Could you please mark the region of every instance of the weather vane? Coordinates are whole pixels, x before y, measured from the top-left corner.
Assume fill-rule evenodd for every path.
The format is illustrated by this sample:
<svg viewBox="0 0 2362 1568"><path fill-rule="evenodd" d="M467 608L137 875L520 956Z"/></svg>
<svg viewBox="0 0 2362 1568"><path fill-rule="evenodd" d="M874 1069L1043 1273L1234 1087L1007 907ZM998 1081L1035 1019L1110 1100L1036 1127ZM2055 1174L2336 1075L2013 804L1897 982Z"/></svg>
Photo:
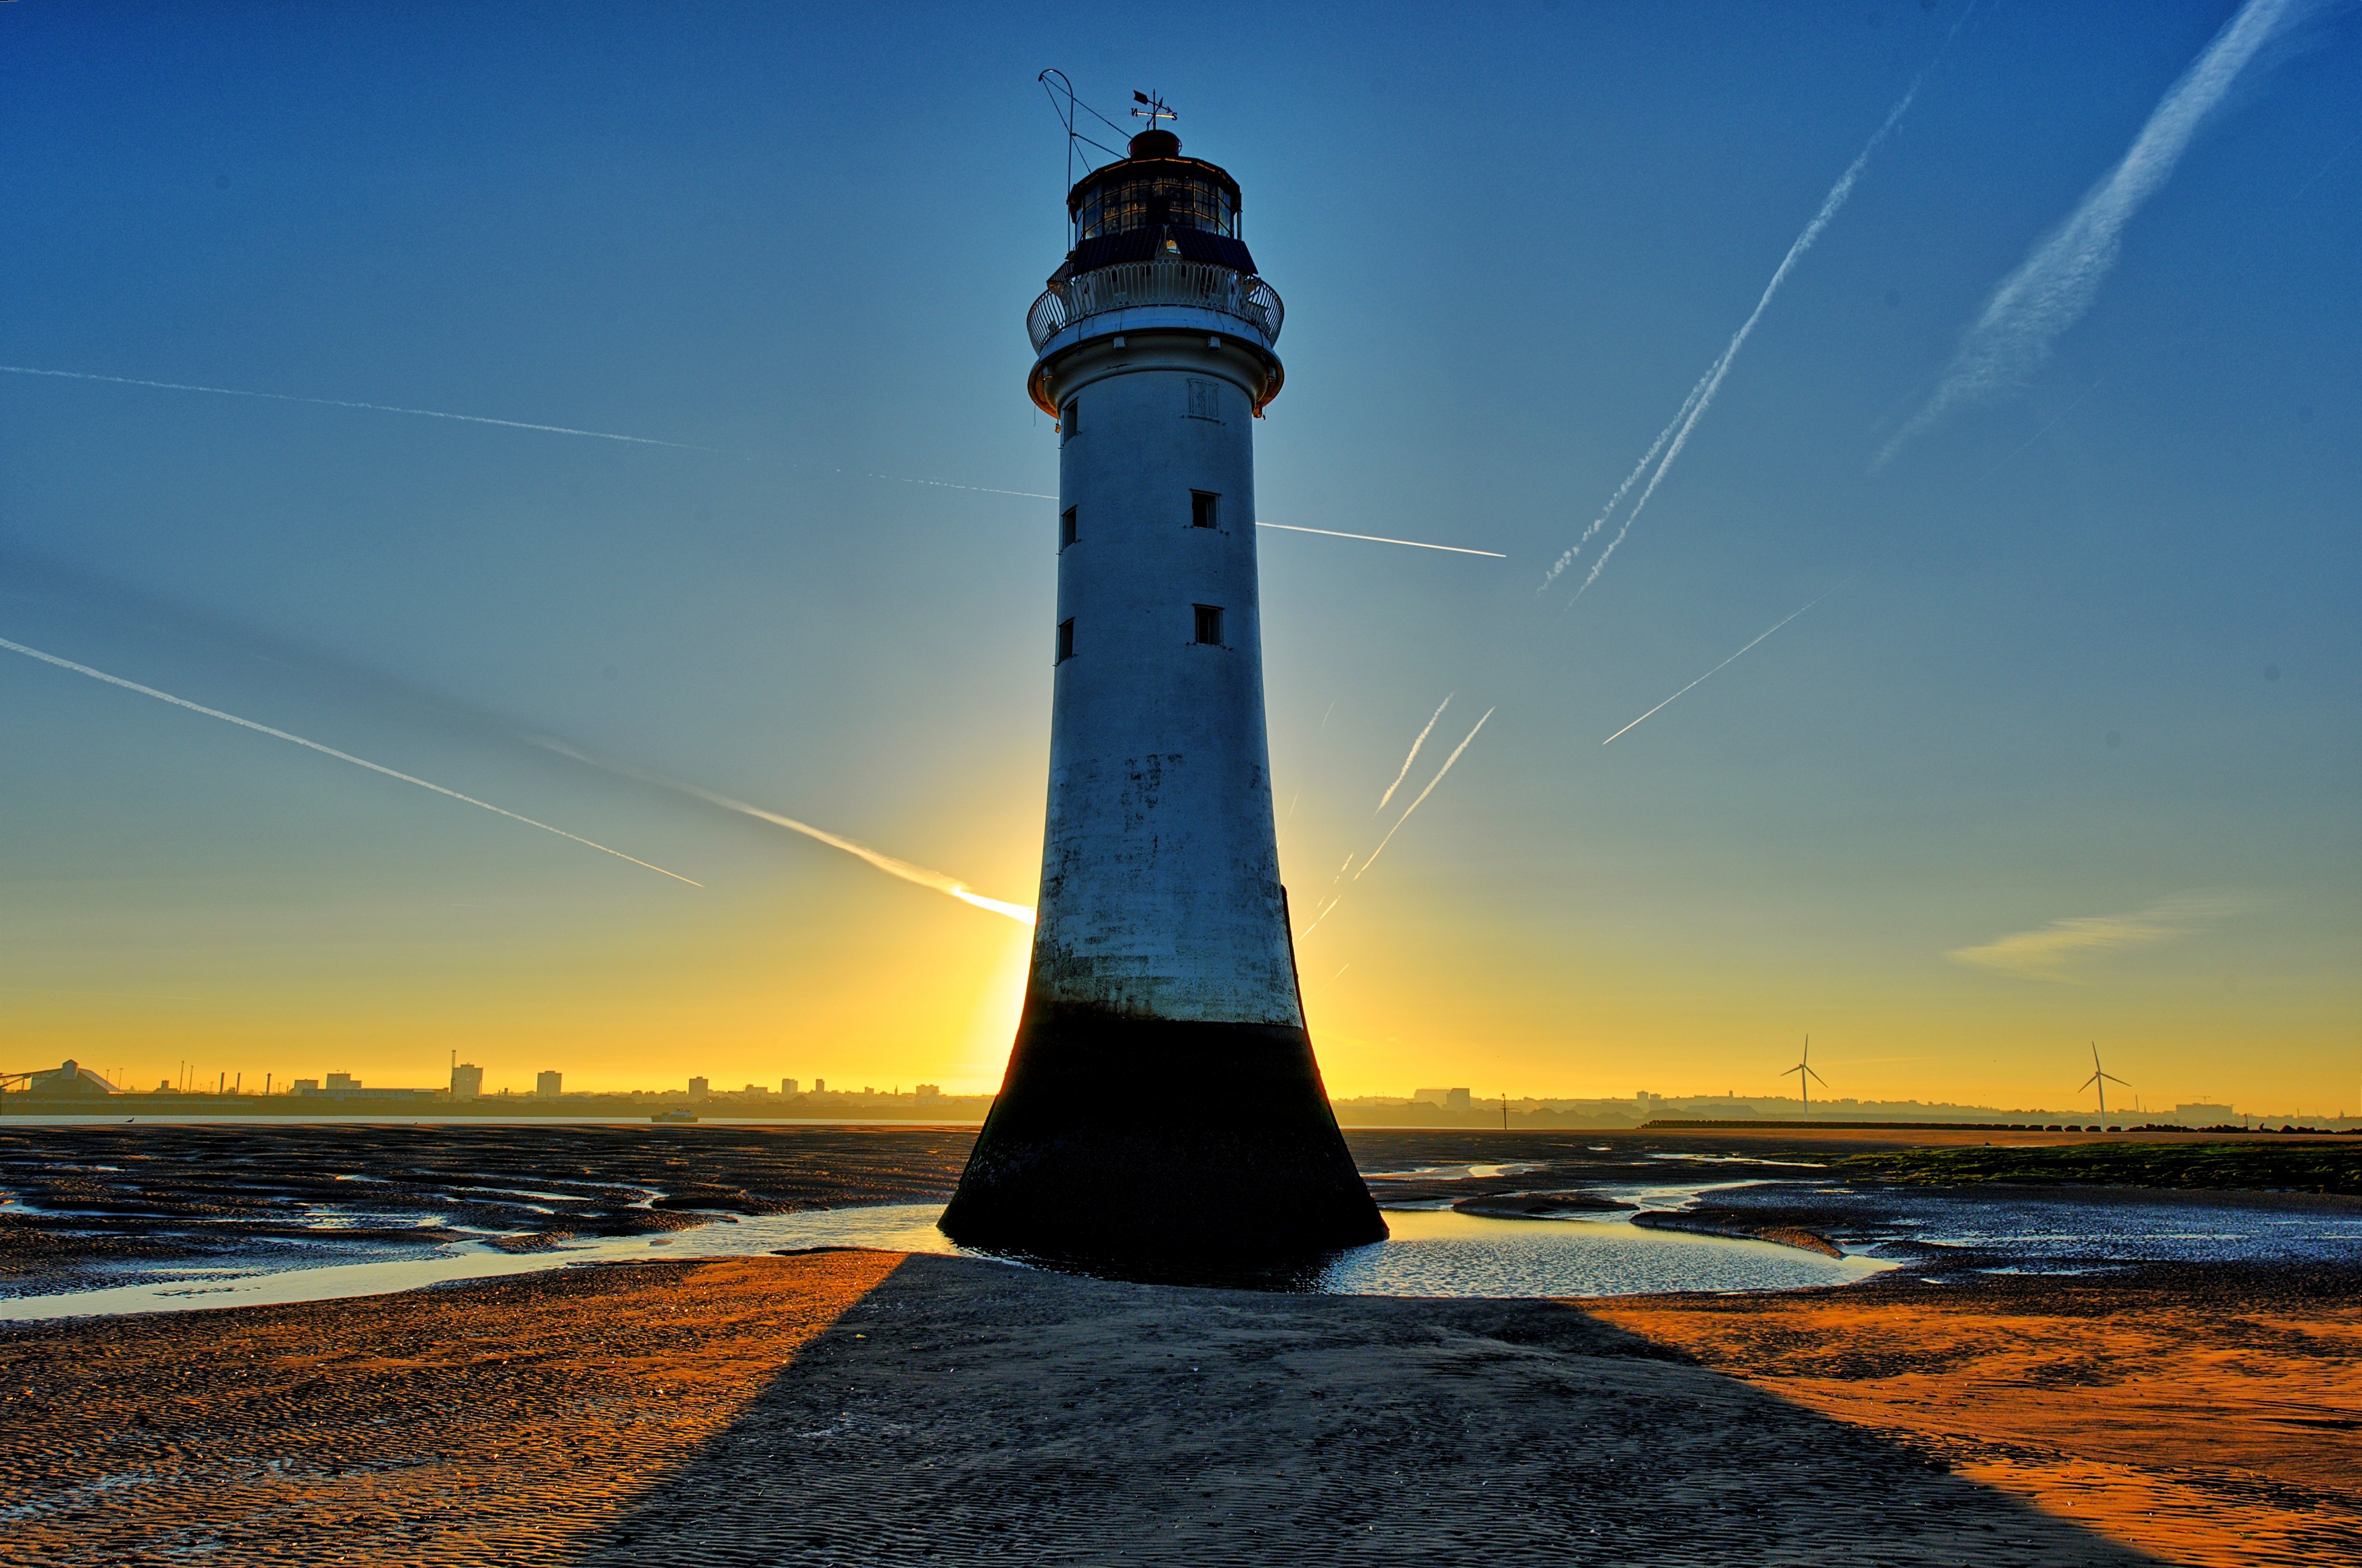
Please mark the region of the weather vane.
<svg viewBox="0 0 2362 1568"><path fill-rule="evenodd" d="M1136 104L1142 105L1131 111L1133 116L1149 120L1148 129L1156 129L1156 121L1177 119L1177 115L1163 102L1160 95L1134 91L1132 95Z"/></svg>

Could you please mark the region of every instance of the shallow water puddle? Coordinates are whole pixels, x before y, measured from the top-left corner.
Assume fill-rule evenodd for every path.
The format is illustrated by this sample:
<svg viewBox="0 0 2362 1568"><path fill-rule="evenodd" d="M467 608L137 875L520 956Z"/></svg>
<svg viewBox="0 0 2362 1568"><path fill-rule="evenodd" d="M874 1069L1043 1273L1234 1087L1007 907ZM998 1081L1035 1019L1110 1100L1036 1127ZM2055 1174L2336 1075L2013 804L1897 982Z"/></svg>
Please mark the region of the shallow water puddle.
<svg viewBox="0 0 2362 1568"><path fill-rule="evenodd" d="M1454 1297L1584 1297L1690 1291L1788 1289L1850 1283L1895 1265L1860 1255L1836 1259L1769 1242L1637 1228L1625 1217L1553 1220L1506 1220L1450 1211L1387 1210L1390 1241L1344 1253L1323 1273L1319 1288L1330 1294Z"/></svg>
<svg viewBox="0 0 2362 1568"><path fill-rule="evenodd" d="M1341 1253L1319 1275L1315 1289L1333 1295L1527 1297L1590 1296L1687 1290L1783 1289L1848 1283L1893 1265L1862 1256L1836 1260L1771 1243L1635 1229L1627 1223L1551 1220L1511 1220L1444 1211L1391 1209L1386 1214L1393 1239ZM900 1204L798 1212L712 1223L667 1234L562 1243L546 1251L516 1255L469 1242L425 1256L306 1267L187 1268L167 1281L0 1300L0 1322L347 1298L590 1264L725 1258L823 1246L990 1257L958 1247L935 1228L938 1204Z"/></svg>

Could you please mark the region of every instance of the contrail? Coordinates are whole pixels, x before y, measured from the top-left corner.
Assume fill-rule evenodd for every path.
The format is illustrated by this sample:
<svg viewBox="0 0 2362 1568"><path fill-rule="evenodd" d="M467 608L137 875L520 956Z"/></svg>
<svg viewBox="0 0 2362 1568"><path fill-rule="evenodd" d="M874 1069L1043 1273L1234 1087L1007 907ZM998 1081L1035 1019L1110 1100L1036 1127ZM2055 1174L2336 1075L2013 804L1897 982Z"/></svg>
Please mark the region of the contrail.
<svg viewBox="0 0 2362 1568"><path fill-rule="evenodd" d="M908 484L938 488L945 488L1023 498L1058 500L1056 495L965 484L944 480L886 475L861 470L862 477ZM848 470L837 469L838 474Z"/></svg>
<svg viewBox="0 0 2362 1568"><path fill-rule="evenodd" d="M1435 724L1454 693L1448 695L1416 737L1396 778L1389 786L1374 810L1373 816L1383 811L1398 789Z"/></svg>
<svg viewBox="0 0 2362 1568"><path fill-rule="evenodd" d="M970 905L1002 915L1030 927L1036 922L1033 908L986 897L951 876L904 861L843 836L687 782L608 758L594 756L547 736L527 735L533 743L593 767L645 783L681 792L717 806L781 826L855 856L888 874L946 894Z"/></svg>
<svg viewBox="0 0 2362 1568"><path fill-rule="evenodd" d="M1678 410L1633 469L1618 486L1600 513L1568 549L1552 565L1535 591L1540 595L1571 565L1584 545L1599 532L1627 494L1686 418L1715 373L1711 365L1706 374L1694 384Z"/></svg>
<svg viewBox="0 0 2362 1568"><path fill-rule="evenodd" d="M1341 900L1341 895L1330 898L1318 910L1310 922L1297 934L1297 940L1301 940L1309 935L1325 918Z"/></svg>
<svg viewBox="0 0 2362 1568"><path fill-rule="evenodd" d="M1779 622L1726 659L1606 738L1602 744L1606 745L1708 679L1788 624L1846 584L1840 582Z"/></svg>
<svg viewBox="0 0 2362 1568"><path fill-rule="evenodd" d="M193 712L280 739L487 811L598 850L694 887L702 884L589 839L448 789L273 727L211 708L1 637L0 647L20 655Z"/></svg>
<svg viewBox="0 0 2362 1568"><path fill-rule="evenodd" d="M728 456L745 456L712 447L594 430L372 403L160 381L41 368L0 364L0 372L298 403L343 409L378 412ZM1256 526L1505 559L1501 552L1278 524L1258 523ZM884 481L1030 499L1058 500L1055 495L929 479L837 469L836 473L858 472L859 476Z"/></svg>
<svg viewBox="0 0 2362 1568"><path fill-rule="evenodd" d="M92 373L0 364L0 372L101 382L161 390L172 390L356 410L374 411L625 443L726 455L719 448L635 436L393 405L292 394L162 381Z"/></svg>
<svg viewBox="0 0 2362 1568"><path fill-rule="evenodd" d="M1341 900L1341 895L1329 896L1315 912L1311 920L1297 934L1299 941L1309 933ZM1348 856L1338 872L1332 876L1331 887L1332 890L1343 878L1344 872L1351 869L1357 856L1356 852Z"/></svg>
<svg viewBox="0 0 2362 1568"><path fill-rule="evenodd" d="M2104 377L2097 381L2004 458L1992 466L1980 480L1989 479L2037 442L2066 417L2104 382Z"/></svg>
<svg viewBox="0 0 2362 1568"><path fill-rule="evenodd" d="M1794 242L1749 315L1687 399L1669 443L1661 433L1651 452L1663 446L1662 456L1612 539L1599 553L1574 597L1579 598L1598 577L1683 450L1696 425L1705 414L1735 359L1795 264L1812 246L1848 199L1871 157L1910 107L1926 75L1924 69L1828 193L1823 204ZM1552 569L1552 578L1573 560L1573 549ZM1628 477L1617 496L1633 482Z"/></svg>
<svg viewBox="0 0 2362 1568"><path fill-rule="evenodd" d="M153 389L179 391L417 416L734 457L747 456L716 447L609 432L356 401L165 381L76 371L0 364L0 372L101 382ZM831 471L892 482L1034 499L1058 499L1053 495L919 478L835 469Z"/></svg>
<svg viewBox="0 0 2362 1568"><path fill-rule="evenodd" d="M1257 521L1256 527L1290 531L1456 553L1461 553L1494 558L1507 558L1505 553L1366 535Z"/></svg>
<svg viewBox="0 0 2362 1568"><path fill-rule="evenodd" d="M1448 773L1496 710L1488 709L1487 712L1451 755L1436 776L1413 801L1356 873L1353 879L1358 881L1374 863L1394 835Z"/></svg>
<svg viewBox="0 0 2362 1568"><path fill-rule="evenodd" d="M1943 380L1926 406L1891 439L1871 466L1880 469L1907 442L1962 403L1989 400L2022 384L2049 352L2054 340L2085 313L2121 251L2122 230L2144 203L2166 183L2199 127L2265 44L2316 7L2308 0L2247 0L2158 103L2122 160L1996 289L1981 315L1964 335Z"/></svg>

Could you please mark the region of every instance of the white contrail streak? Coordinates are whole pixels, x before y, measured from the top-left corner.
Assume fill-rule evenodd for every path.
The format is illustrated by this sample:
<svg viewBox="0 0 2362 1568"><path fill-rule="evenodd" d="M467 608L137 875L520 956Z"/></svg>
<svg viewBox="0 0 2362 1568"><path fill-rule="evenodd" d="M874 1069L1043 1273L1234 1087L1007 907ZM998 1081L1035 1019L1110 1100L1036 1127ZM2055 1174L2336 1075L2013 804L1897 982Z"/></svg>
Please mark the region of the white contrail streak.
<svg viewBox="0 0 2362 1568"><path fill-rule="evenodd" d="M1395 780L1389 785L1372 814L1382 812L1396 793L1443 711L1447 708L1452 693L1447 696L1417 736Z"/></svg>
<svg viewBox="0 0 2362 1568"><path fill-rule="evenodd" d="M911 863L830 832L687 782L608 758L594 756L547 736L528 735L534 743L583 763L646 783L684 793L716 806L786 828L857 857L887 874L945 894L975 907L998 913L1030 927L1036 922L1033 908L987 897L948 875Z"/></svg>
<svg viewBox="0 0 2362 1568"><path fill-rule="evenodd" d="M153 389L189 392L356 410L372 411L476 424L486 425L710 453L723 453L719 448L620 434L393 405L292 394L162 381L92 373L0 364L0 372L101 382Z"/></svg>
<svg viewBox="0 0 2362 1568"><path fill-rule="evenodd" d="M991 487L984 487L934 480L880 474L861 470L862 477L914 485L950 489L1024 498L1056 500L1060 497L1041 492L1028 492ZM838 474L848 470L837 469Z"/></svg>
<svg viewBox="0 0 2362 1568"><path fill-rule="evenodd" d="M1689 431L1698 428L1698 420L1705 417L1705 410L1715 400L1715 392L1722 389L1722 378L1731 372L1731 363L1751 336L1782 283L1785 282L1800 259L1812 246L1845 203L1845 197L1854 194L1854 182L1861 179L1861 171L1875 152L1911 105L1911 99L1917 97L1921 83L1927 80L1927 73L1921 70L1905 92L1869 139L1838 179L1838 183L1828 187L1828 195L1821 199L1821 207L1788 249L1759 300L1755 300L1755 306L1727 346L1689 392L1689 397L1682 400L1682 409L1672 415L1672 422L1659 432L1639 462L1617 487L1596 518L1552 565L1542 579L1542 588L1549 588L1573 562L1584 545L1613 515L1632 486L1651 463L1656 463L1656 472L1652 472L1629 513L1626 513L1622 526L1592 562L1592 569L1583 580L1583 588L1575 588L1575 598L1583 598L1583 592L1598 580L1611 557L1632 529L1632 525L1672 469L1672 459L1679 458L1689 441ZM1961 24L1953 24L1953 33L1959 33ZM1657 458L1661 450L1664 458Z"/></svg>
<svg viewBox="0 0 2362 1568"><path fill-rule="evenodd" d="M1996 289L1981 315L1964 335L1943 380L1926 406L1890 440L1871 466L1882 467L1901 447L1960 404L1991 399L2021 385L2049 352L2054 340L2085 313L2121 251L2122 230L2141 205L2167 182L2201 125L2265 44L2316 7L2307 0L2247 0L2158 103L2121 161Z"/></svg>
<svg viewBox="0 0 2362 1568"><path fill-rule="evenodd" d="M1782 620L1729 657L1603 741L1605 745L1641 723L1705 680L1843 586L1841 582Z"/></svg>
<svg viewBox="0 0 2362 1568"><path fill-rule="evenodd" d="M2101 378L2025 440L1986 471L1981 479L1989 479L2028 449L2062 421L2105 381L2105 378Z"/></svg>
<svg viewBox="0 0 2362 1568"><path fill-rule="evenodd" d="M43 370L28 364L0 364L0 370L10 375L53 375L61 381L102 381L116 387L154 387L160 392L213 392L215 397L258 397L275 403L314 403L321 409L365 409L372 414L406 414L429 420L459 420L465 425L498 425L502 430L537 430L545 435L579 435L601 442L627 442L635 447L670 447L675 451L708 451L715 456L743 456L716 447L694 447L689 442L662 442L646 435L618 435L611 430L578 430L570 425L535 425L527 420L498 420L477 414L448 414L441 409L403 409L395 403L363 403L341 397L299 397L292 392L248 392L241 387L203 387L180 381L140 381L133 375L92 375L89 370ZM983 484L956 484L949 480L913 480L906 475L875 475L867 469L835 469L831 472L856 472L864 480L885 480L890 484L922 484L937 489L962 489L989 496L1021 496L1027 501L1056 501L1040 491L1013 491Z"/></svg>
<svg viewBox="0 0 2362 1568"><path fill-rule="evenodd" d="M160 381L15 365L0 365L0 372L298 403L344 409L378 412L728 456L742 456L721 448L622 434L372 403ZM1278 524L1260 523L1256 526L1505 559L1501 552ZM837 469L836 473L856 472L862 477L884 481L1030 499L1059 500L1051 494L921 478Z"/></svg>
<svg viewBox="0 0 2362 1568"><path fill-rule="evenodd" d="M1358 881L1374 863L1396 834L1451 768L1496 710L1488 709L1487 712L1451 754L1435 777L1413 801L1356 873L1353 879Z"/></svg>
<svg viewBox="0 0 2362 1568"><path fill-rule="evenodd" d="M202 714L280 739L398 780L416 786L590 847L692 886L702 887L701 883L589 839L448 789L273 727L246 719L0 637L0 647L28 657Z"/></svg>
<svg viewBox="0 0 2362 1568"><path fill-rule="evenodd" d="M1909 108L1926 76L1923 70L1829 191L1819 209L1794 240L1750 314L1718 359L1691 393L1669 445L1661 434L1658 443L1666 448L1642 490L1624 517L1617 533L1599 553L1574 597L1578 598L1595 581L1684 447L1698 422L1703 418L1737 357L1785 279L1847 201L1871 157Z"/></svg>
<svg viewBox="0 0 2362 1568"><path fill-rule="evenodd" d="M1682 425L1714 375L1714 366L1695 383L1674 415L1632 470L1624 479L1600 513L1570 547L1554 562L1535 591L1540 595L1572 564L1583 546L1599 532L1633 486Z"/></svg>
<svg viewBox="0 0 2362 1568"><path fill-rule="evenodd" d="M1415 541L1258 521L1257 527L1304 533L1455 553L1461 553L1494 558L1507 558L1505 553Z"/></svg>

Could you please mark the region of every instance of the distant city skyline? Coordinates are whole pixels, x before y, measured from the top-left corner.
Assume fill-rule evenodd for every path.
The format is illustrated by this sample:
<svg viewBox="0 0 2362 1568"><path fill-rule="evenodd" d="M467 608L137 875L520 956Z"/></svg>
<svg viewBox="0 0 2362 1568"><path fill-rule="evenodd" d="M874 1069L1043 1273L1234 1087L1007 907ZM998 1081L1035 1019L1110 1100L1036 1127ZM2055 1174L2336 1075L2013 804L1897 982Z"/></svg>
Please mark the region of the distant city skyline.
<svg viewBox="0 0 2362 1568"><path fill-rule="evenodd" d="M1331 1105L1348 1125L1418 1124L1440 1112L1444 1125L1490 1125L1496 1110L1509 1113L1513 1126L1549 1126L1551 1115L1577 1115L1576 1126L1639 1126L1668 1116L1842 1121L1850 1116L1904 1122L1924 1119L1943 1122L2028 1115L2066 1120L2071 1132L2088 1121L2129 1126L2180 1125L2194 1128L2296 1118L2333 1130L2362 1130L2362 1110L2296 1108L2260 1110L2205 1100L2146 1105L2136 1092L2133 1107L2103 1114L2057 1099L2012 1107L1830 1095L1815 1103L1780 1093L1741 1096L1735 1091L1667 1095L1643 1089L1629 1097L1480 1094L1468 1086L1331 1097ZM702 1075L690 1076L681 1087L563 1088L561 1072L540 1071L531 1089L485 1082L480 1067L456 1063L447 1088L371 1084L342 1072L265 1083L254 1095L232 1091L219 1098L245 1103L267 1097L302 1113L365 1112L389 1103L421 1106L414 1114L433 1114L436 1104L534 1116L543 1105L601 1116L618 1101L719 1103L725 1120L776 1104L843 1114L905 1106L939 1109L951 1120L980 1121L993 1098L989 1090L948 1094L937 1083L829 1088L825 1079L781 1078L776 1083L720 1084ZM0 1088L33 1091L30 1098L0 1100L0 1108L35 1114L54 1097L67 1068L30 1074L31 1083L0 1083ZM146 1093L142 1086L114 1083L94 1069L69 1062L87 1092ZM202 1101L219 1092L200 1080L174 1091Z"/></svg>
<svg viewBox="0 0 2362 1568"><path fill-rule="evenodd" d="M2180 0L2137 13L1967 4L1769 9L1259 11L1253 50L1175 49L1172 13L1109 16L1084 39L1055 14L795 8L116 13L0 6L0 70L13 105L0 408L0 1070L105 1060L129 1082L320 1077L445 1086L453 1049L495 1086L614 1088L656 1077L997 1086L1016 1023L1040 871L1057 518L1054 436L1026 397L1024 314L1065 251L1065 142L1034 78L1054 64L1109 115L1156 86L1185 144L1242 182L1242 237L1286 304L1286 388L1255 432L1271 779L1310 1031L1332 1097L1429 1086L1606 1099L1643 1083L1772 1096L1802 1038L1841 1094L2009 1106L2070 1102L2096 1040L2109 1069L2154 1099L2362 1112L2362 166L2350 103L2362 29L2354 6Z"/></svg>

